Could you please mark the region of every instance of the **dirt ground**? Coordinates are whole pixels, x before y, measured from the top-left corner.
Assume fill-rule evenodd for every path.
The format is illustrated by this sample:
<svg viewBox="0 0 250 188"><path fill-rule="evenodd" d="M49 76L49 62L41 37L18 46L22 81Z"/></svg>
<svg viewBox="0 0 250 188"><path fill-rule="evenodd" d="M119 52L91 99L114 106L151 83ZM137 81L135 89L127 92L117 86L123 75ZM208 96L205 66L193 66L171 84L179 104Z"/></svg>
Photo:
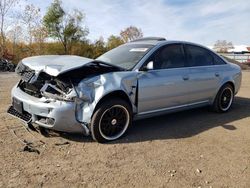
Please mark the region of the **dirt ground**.
<svg viewBox="0 0 250 188"><path fill-rule="evenodd" d="M205 108L187 111L134 122L127 135L118 141L107 144L99 144L81 135L57 134L46 137L34 132L29 132L25 129L20 121L6 114L6 110L10 102L10 90L19 78L13 73L0 73L0 174L0 187L214 187L250 187L250 72L244 71L243 76L243 81L241 89L230 112L223 114L217 114L209 111ZM41 153L24 151L25 142L30 142Z"/></svg>

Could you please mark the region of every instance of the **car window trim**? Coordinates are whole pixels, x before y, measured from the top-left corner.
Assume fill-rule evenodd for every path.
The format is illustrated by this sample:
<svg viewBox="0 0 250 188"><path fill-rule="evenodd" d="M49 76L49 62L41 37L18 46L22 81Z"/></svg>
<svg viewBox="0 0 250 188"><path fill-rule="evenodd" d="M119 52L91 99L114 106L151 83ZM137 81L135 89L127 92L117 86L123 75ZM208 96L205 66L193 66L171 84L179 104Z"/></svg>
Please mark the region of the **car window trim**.
<svg viewBox="0 0 250 188"><path fill-rule="evenodd" d="M171 70L176 69L174 70L179 69L185 69L185 70L190 67L177 67L179 68L174 68L160 69L155 69L149 70L145 72L149 72L150 73L151 72L155 72L164 71ZM144 70L139 70L139 72L144 72L146 71L142 71Z"/></svg>
<svg viewBox="0 0 250 188"><path fill-rule="evenodd" d="M215 63L215 56L220 59L223 63L224 64L218 64L221 65L227 64L219 55L211 51L209 52L212 54L214 61L214 63L213 61L214 65L218 65L216 64Z"/></svg>
<svg viewBox="0 0 250 188"><path fill-rule="evenodd" d="M219 65L215 64L215 57L213 56L217 56L220 59L222 60L223 64L218 64L221 65L226 65L227 63L218 55L212 51L201 46L193 44L183 44L184 51L186 59L186 61L188 65L188 67L206 67L217 66ZM199 65L195 66L191 66L189 61L188 60L187 46L194 46L205 50L212 56L213 60L213 64L211 65L204 65L206 66Z"/></svg>
<svg viewBox="0 0 250 188"><path fill-rule="evenodd" d="M212 66L215 66L216 64L214 62L214 53L211 51L201 46L193 44L183 44L185 53L186 61L188 65L188 67L205 67L210 66L208 67ZM187 46L192 46L200 48L208 52L209 55L212 56L213 61L212 64L208 65L200 66L201 65L197 66L191 66L189 60L188 62L188 57Z"/></svg>
<svg viewBox="0 0 250 188"><path fill-rule="evenodd" d="M165 70L174 69L187 68L188 66L187 67L188 63L185 55L184 48L183 44L184 46L184 44L179 42L175 42L177 43L165 44L163 45L158 48L147 58L139 69L139 71L143 71L141 70L149 61L151 57L152 59L152 55L153 57L157 51L168 46L175 45L180 45L181 47L181 51L184 58L184 67L168 68L160 69L156 69L150 70L147 72L155 70Z"/></svg>
<svg viewBox="0 0 250 188"><path fill-rule="evenodd" d="M184 70L199 68L211 68L211 65L207 65L205 66L199 66L185 67L172 68L164 69L158 69L148 70L147 72L151 73L152 72L162 71L171 70L176 69L174 70L179 69L186 69ZM217 66L215 67L220 66L224 66L227 64L222 64L218 65L212 65L213 66ZM146 71L140 70L138 71L140 72L144 72Z"/></svg>

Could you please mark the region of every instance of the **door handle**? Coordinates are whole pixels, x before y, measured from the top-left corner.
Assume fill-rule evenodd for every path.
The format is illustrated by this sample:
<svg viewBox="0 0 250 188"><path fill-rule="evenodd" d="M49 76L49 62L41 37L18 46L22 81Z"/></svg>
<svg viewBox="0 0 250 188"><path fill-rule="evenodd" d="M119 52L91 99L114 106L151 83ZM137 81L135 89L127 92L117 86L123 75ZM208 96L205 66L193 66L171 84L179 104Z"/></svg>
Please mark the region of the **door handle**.
<svg viewBox="0 0 250 188"><path fill-rule="evenodd" d="M183 79L184 81L189 80L189 76L183 76Z"/></svg>
<svg viewBox="0 0 250 188"><path fill-rule="evenodd" d="M221 76L220 75L220 74L216 72L215 75L217 77Z"/></svg>

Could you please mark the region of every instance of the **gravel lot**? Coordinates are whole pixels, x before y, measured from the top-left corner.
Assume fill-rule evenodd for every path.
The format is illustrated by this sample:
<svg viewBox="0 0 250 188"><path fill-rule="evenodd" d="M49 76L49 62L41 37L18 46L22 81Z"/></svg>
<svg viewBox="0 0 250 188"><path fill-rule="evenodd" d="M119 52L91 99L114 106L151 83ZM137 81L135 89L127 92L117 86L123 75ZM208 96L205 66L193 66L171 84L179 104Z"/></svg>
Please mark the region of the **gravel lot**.
<svg viewBox="0 0 250 188"><path fill-rule="evenodd" d="M0 187L101 187L226 187L250 187L250 72L244 71L243 76L243 81L241 89L230 112L223 114L218 114L211 112L204 108L172 114L135 122L125 137L118 141L107 144L99 144L86 137L80 135L56 134L45 137L35 132L29 132L25 129L20 121L6 114L6 110L10 102L10 88L19 80L14 73L0 73L0 153ZM24 151L25 142L30 142L41 153Z"/></svg>

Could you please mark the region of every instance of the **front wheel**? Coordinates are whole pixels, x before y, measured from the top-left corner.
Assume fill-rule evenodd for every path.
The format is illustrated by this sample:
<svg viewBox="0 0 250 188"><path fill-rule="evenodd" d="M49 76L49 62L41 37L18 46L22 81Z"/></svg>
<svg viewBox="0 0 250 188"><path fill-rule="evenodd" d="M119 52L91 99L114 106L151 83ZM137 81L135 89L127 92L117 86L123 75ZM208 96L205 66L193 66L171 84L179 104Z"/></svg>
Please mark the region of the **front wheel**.
<svg viewBox="0 0 250 188"><path fill-rule="evenodd" d="M109 141L115 140L121 137L126 131L130 125L132 120L131 113L131 108L129 104L125 101L121 99L111 99L111 101L106 102L106 101L99 105L99 106L96 111L95 111L91 121L91 130L92 138L98 142L103 143Z"/></svg>
<svg viewBox="0 0 250 188"><path fill-rule="evenodd" d="M234 98L234 93L233 88L230 84L226 84L220 89L215 99L213 106L214 111L219 112L227 112L230 108L232 105Z"/></svg>

